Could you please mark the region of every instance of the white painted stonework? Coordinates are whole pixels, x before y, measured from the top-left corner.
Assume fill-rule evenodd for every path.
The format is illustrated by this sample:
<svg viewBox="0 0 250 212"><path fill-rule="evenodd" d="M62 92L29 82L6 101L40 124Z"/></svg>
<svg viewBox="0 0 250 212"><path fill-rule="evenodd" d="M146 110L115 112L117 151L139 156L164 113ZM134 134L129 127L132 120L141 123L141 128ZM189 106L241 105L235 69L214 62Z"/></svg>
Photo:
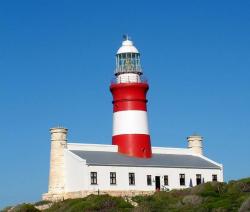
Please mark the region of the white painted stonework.
<svg viewBox="0 0 250 212"><path fill-rule="evenodd" d="M120 83L137 83L141 82L140 76L138 74L130 73L123 73L125 74L121 74L117 76L117 82Z"/></svg>
<svg viewBox="0 0 250 212"><path fill-rule="evenodd" d="M212 181L212 174L216 174L218 177L218 181L223 181L223 177L220 170L202 169L193 169L171 168L145 167L131 167L97 166L88 166L84 165L85 161L79 161L75 163L74 167L67 167L68 179L65 186L65 192L70 192L82 190L93 191L111 191L109 190L118 191L129 191L133 190L144 191L155 191L155 184L154 180L153 180L155 176L160 176L161 181L162 189L179 189L186 188L190 186L190 178L192 181L192 185L195 186L196 184L196 174L201 174L202 178L204 178L204 182ZM90 185L90 172L97 172L97 185ZM110 185L110 172L116 172L117 184L115 185ZM186 186L180 186L179 181L179 174L183 174L181 173L185 174ZM135 185L129 185L129 178L128 173L135 173ZM147 175L151 175L153 182L151 186L147 186ZM164 186L163 179L164 175L168 175L168 179L169 183L168 186ZM72 161L72 157L68 153L66 161L67 160L71 162L67 163L66 164L70 165ZM78 173L72 172L74 168L78 168ZM83 173L88 173L86 175Z"/></svg>

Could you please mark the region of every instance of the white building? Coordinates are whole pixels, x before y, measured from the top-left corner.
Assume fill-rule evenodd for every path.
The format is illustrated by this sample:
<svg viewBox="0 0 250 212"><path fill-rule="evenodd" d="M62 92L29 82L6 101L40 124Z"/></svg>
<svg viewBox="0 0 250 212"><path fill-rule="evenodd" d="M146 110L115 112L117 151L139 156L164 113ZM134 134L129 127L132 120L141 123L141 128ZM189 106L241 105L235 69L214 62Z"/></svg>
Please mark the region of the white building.
<svg viewBox="0 0 250 212"><path fill-rule="evenodd" d="M147 124L146 94L148 87L147 83L142 82L139 53L130 40L126 39L117 53L117 61L118 67L115 73L117 81L115 85L111 85L111 89L114 99L114 114L113 145L87 144L67 143L67 129L58 127L50 129L51 135L51 152L50 167L49 186L48 193L43 195L43 199L52 200L67 198L83 197L89 194L98 194L107 193L111 195L128 196L139 194L149 194L159 190L181 189L191 187L204 182L213 181L223 181L223 167L222 165L203 156L202 141L202 137L198 135L192 135L187 138L188 144L188 148L175 148L151 147L149 131ZM121 99L124 94L128 96L126 92L129 92L129 98ZM129 91L124 91L124 87L129 87ZM124 64L121 63L120 59L125 60ZM142 84L144 91L139 85ZM134 92L135 90L142 93Z"/></svg>

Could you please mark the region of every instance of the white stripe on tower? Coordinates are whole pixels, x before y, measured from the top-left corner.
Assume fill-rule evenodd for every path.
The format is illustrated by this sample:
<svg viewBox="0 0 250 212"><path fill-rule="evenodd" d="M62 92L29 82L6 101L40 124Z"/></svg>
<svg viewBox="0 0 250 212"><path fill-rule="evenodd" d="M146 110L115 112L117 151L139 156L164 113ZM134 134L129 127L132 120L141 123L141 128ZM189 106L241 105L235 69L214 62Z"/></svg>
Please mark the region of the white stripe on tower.
<svg viewBox="0 0 250 212"><path fill-rule="evenodd" d="M126 110L124 111L114 112L113 117L113 136L117 135L128 134L149 134L148 124L147 117L147 113L146 111L134 110Z"/></svg>

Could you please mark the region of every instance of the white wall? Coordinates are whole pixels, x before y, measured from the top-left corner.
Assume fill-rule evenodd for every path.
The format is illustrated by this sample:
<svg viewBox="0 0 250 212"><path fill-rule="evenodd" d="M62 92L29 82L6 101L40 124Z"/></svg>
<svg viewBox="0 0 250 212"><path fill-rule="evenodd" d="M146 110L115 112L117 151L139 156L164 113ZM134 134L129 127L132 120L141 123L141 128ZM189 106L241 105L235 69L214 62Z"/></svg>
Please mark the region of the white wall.
<svg viewBox="0 0 250 212"><path fill-rule="evenodd" d="M178 189L185 188L189 187L190 183L190 179L192 179L192 185L195 186L196 184L196 174L201 174L205 182L212 181L212 174L216 174L218 178L218 181L223 181L223 174L222 170L216 169L197 169L175 168L167 168L145 167L132 167L98 166L90 166L86 165L86 161L80 158L69 151L65 150L65 174L66 180L65 191L67 192L87 190L86 191L108 190L108 191L112 190L116 191L127 190L131 190L146 191L155 190L155 185L153 181L151 186L147 186L147 180L146 175L152 175L152 182L155 176L161 176L161 186L164 186L164 181L163 176L168 174L169 185L165 188L174 189ZM90 185L90 172L97 172L97 185ZM116 177L117 185L110 185L110 172L116 172ZM179 174L185 174L186 186L180 186L179 184ZM129 172L135 173L135 185L129 185Z"/></svg>
<svg viewBox="0 0 250 212"><path fill-rule="evenodd" d="M80 158L69 151L65 150L64 152L65 158L65 190L66 192L75 191L79 191L85 189L86 183L86 177L88 174L86 167L86 161Z"/></svg>
<svg viewBox="0 0 250 212"><path fill-rule="evenodd" d="M79 143L68 143L67 145L67 149L70 150L76 150L93 151L102 151L113 152L117 152L118 150L118 146L116 145L112 145L96 144L89 144L83 143L85 144Z"/></svg>
<svg viewBox="0 0 250 212"><path fill-rule="evenodd" d="M192 179L192 185L195 186L196 184L196 174L201 174L205 182L212 181L212 174L217 174L218 181L223 181L222 172L217 169L199 169L169 168L131 167L120 167L98 166L89 166L87 169L88 173L93 172L97 172L97 177L98 185L90 185L90 174L88 174L88 178L86 183L87 185L87 190L94 190L92 189L101 190L139 190L144 191L155 190L155 185L153 182L151 187L147 185L147 180L146 175L152 175L152 180L156 176L161 176L161 186L164 186L164 181L163 176L168 174L169 185L165 188L174 189L178 189L185 188L189 187L190 179ZM117 185L110 185L110 172L116 172L117 181ZM128 175L129 171L135 173L135 185L129 185L129 179ZM180 186L179 181L179 174L185 174L185 178L186 184L185 186Z"/></svg>

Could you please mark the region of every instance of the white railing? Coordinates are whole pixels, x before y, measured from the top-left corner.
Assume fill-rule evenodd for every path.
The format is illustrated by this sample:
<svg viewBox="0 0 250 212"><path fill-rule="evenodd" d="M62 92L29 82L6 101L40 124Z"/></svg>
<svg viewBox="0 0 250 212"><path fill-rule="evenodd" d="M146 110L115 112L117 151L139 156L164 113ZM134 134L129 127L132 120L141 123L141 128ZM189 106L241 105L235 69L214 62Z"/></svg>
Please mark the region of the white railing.
<svg viewBox="0 0 250 212"><path fill-rule="evenodd" d="M124 76L118 75L118 76L111 79L111 84L124 83L146 83L148 82L146 78L144 76L138 75L137 77L133 76Z"/></svg>

